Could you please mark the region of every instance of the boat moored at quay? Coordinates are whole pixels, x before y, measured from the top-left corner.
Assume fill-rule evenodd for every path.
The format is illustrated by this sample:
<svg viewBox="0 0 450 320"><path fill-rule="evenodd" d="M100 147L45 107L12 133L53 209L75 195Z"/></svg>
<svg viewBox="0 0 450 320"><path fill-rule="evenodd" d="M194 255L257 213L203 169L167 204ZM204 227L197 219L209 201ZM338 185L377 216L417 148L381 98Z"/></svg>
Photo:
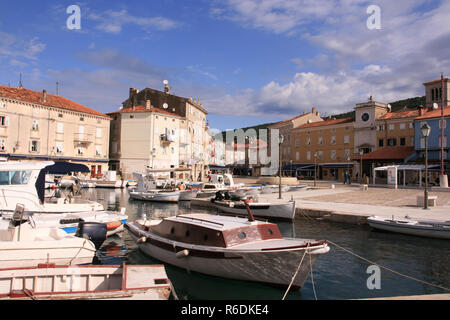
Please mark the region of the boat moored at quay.
<svg viewBox="0 0 450 320"><path fill-rule="evenodd" d="M278 286L286 287L291 284L293 288L301 289L313 265L319 255L327 253L329 248L325 240L313 240L294 238L283 238L276 224L255 220L250 212L249 218L234 217L206 214L190 214L174 216L158 220L138 220L134 222L128 222L125 227L137 243L140 250L146 254L161 261L186 269L210 275L233 279L257 282ZM306 262L301 263L303 256ZM293 278L299 268L298 274Z"/></svg>

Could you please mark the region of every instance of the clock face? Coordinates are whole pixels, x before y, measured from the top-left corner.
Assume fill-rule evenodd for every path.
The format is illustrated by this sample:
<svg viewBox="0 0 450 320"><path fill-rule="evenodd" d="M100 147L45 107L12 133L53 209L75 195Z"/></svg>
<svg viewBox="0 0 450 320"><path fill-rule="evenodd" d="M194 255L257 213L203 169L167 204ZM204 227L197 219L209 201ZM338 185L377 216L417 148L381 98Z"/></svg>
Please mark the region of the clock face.
<svg viewBox="0 0 450 320"><path fill-rule="evenodd" d="M367 122L369 120L370 116L368 113L364 113L361 118L364 122Z"/></svg>

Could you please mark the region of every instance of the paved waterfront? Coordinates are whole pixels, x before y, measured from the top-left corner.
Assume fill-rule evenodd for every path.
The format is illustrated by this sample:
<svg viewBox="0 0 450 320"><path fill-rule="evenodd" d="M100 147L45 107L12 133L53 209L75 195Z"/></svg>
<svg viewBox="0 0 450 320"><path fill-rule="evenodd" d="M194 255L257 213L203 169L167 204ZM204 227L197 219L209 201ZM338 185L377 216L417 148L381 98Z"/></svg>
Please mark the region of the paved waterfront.
<svg viewBox="0 0 450 320"><path fill-rule="evenodd" d="M445 191L441 190L431 190L429 196L437 196L437 206L424 211L422 207L417 207L417 196L423 196L424 192L423 189L394 189L369 186L368 190L362 192L359 188L359 184L345 185L339 182L317 181L316 187L312 190L289 192L283 192L282 196L283 200L295 200L298 214L314 215L318 215L330 220L343 222L358 223L365 223L365 218L374 215L401 218L408 216L412 218L425 219L450 220L450 190ZM275 202L279 201L277 192L272 194L262 194L258 196L259 201ZM256 183L250 178L239 178L235 181L246 183ZM313 187L313 181L300 181L300 184L307 184ZM335 185L334 189L330 188L331 184Z"/></svg>

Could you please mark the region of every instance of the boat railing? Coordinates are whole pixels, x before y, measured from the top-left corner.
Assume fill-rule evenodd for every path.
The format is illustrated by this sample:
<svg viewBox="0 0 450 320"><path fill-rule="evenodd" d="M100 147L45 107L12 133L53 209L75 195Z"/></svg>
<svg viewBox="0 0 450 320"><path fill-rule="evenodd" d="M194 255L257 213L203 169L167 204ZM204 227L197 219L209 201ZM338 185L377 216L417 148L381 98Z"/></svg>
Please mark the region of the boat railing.
<svg viewBox="0 0 450 320"><path fill-rule="evenodd" d="M202 223L208 223L222 226L223 228L224 224L218 222L210 221L194 217L189 217L181 215L177 215L176 217L178 218L189 219L189 220L198 221Z"/></svg>

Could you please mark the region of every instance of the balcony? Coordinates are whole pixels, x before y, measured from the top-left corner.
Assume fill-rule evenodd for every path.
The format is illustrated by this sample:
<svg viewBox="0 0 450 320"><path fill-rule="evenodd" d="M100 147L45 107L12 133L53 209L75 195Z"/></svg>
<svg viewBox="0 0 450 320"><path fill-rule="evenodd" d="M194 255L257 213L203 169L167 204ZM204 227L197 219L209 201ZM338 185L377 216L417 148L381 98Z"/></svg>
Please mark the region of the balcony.
<svg viewBox="0 0 450 320"><path fill-rule="evenodd" d="M75 133L74 136L74 143L83 144L89 144L93 142L93 136L92 134L80 133Z"/></svg>
<svg viewBox="0 0 450 320"><path fill-rule="evenodd" d="M176 135L166 134L161 134L160 139L162 142L167 143L171 143L176 141L175 136Z"/></svg>

